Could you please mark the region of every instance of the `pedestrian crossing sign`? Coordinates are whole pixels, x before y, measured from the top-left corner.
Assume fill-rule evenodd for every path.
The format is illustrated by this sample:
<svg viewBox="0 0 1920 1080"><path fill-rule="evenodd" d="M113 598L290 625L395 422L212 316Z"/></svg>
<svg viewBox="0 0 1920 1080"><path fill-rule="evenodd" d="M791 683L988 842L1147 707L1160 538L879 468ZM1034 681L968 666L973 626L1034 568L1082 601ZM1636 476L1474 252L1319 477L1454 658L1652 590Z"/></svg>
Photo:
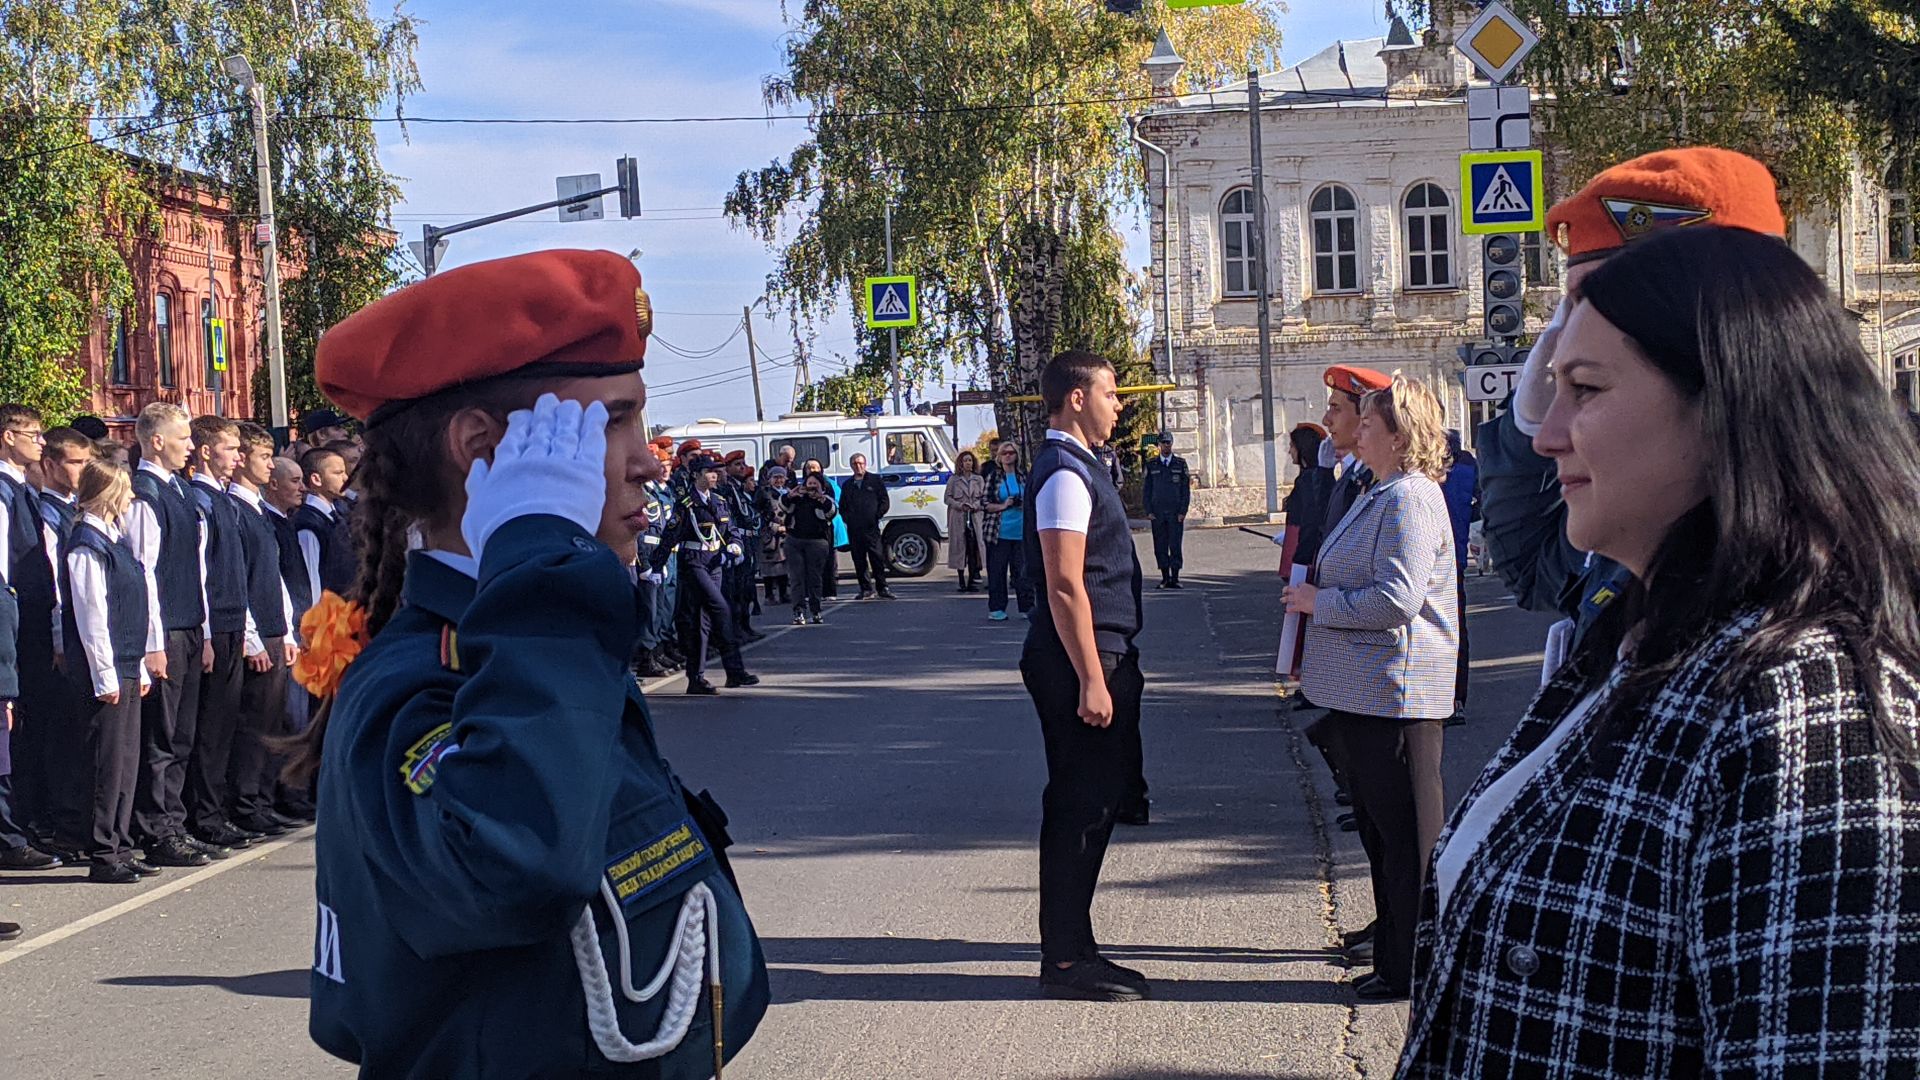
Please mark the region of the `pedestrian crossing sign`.
<svg viewBox="0 0 1920 1080"><path fill-rule="evenodd" d="M1465 206L1462 231L1469 235L1538 232L1544 228L1545 206L1542 152L1536 150L1463 154L1461 160L1461 183Z"/></svg>
<svg viewBox="0 0 1920 1080"><path fill-rule="evenodd" d="M908 328L918 325L917 283L913 275L870 277L865 279L866 322L869 328Z"/></svg>
<svg viewBox="0 0 1920 1080"><path fill-rule="evenodd" d="M208 346L212 369L217 372L226 372L228 368L226 325L225 320L220 318L208 319Z"/></svg>

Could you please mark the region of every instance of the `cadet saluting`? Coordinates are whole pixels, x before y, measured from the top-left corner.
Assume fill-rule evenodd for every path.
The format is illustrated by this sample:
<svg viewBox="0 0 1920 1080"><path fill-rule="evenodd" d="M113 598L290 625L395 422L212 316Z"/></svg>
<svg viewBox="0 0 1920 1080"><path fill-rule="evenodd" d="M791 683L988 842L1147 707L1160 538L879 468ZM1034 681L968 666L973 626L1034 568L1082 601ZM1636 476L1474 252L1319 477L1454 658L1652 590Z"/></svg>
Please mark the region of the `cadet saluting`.
<svg viewBox="0 0 1920 1080"><path fill-rule="evenodd" d="M301 680L328 701L295 768L319 766L318 917L309 1027L317 1043L374 1077L555 1077L588 1074L684 1079L713 1076L754 1031L769 1001L761 949L722 857L724 820L704 797L690 799L658 751L645 702L625 666L637 631L629 563L646 522L644 484L659 473L641 425L643 353L652 313L632 263L609 252L551 251L475 264L442 274L379 301L326 333L315 358L320 387L367 426L357 519L362 556L352 603L328 594L305 617ZM410 525L425 545L409 554Z"/></svg>

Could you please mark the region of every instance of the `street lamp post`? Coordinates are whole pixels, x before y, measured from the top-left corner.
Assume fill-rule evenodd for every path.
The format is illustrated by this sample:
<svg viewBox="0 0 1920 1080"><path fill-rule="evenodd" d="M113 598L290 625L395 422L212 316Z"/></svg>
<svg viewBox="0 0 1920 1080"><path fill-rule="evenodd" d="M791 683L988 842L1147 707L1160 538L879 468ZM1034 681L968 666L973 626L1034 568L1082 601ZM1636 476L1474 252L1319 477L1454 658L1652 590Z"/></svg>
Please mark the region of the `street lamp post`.
<svg viewBox="0 0 1920 1080"><path fill-rule="evenodd" d="M246 90L250 99L257 174L257 195L259 203L259 227L256 233L256 246L261 250L270 390L271 423L277 435L284 435L288 426L287 393L281 318L271 167L268 141L266 105L263 88L245 57L233 54L223 61L223 70Z"/></svg>

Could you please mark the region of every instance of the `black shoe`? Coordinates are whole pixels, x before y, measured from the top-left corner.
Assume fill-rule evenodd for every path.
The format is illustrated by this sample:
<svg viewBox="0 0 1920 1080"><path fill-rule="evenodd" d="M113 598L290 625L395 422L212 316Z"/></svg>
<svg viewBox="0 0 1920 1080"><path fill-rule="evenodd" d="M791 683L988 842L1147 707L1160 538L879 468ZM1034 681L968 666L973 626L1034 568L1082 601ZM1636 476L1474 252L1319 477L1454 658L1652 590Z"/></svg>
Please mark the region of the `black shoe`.
<svg viewBox="0 0 1920 1080"><path fill-rule="evenodd" d="M234 820L232 825L241 830L258 833L268 836L279 836L291 831L291 825L265 815L249 815Z"/></svg>
<svg viewBox="0 0 1920 1080"><path fill-rule="evenodd" d="M685 693L689 695L706 696L717 695L719 691L709 681L702 677L689 678Z"/></svg>
<svg viewBox="0 0 1920 1080"><path fill-rule="evenodd" d="M862 601L872 599L875 594L871 589L865 588L860 589L855 598L856 601Z"/></svg>
<svg viewBox="0 0 1920 1080"><path fill-rule="evenodd" d="M1174 590L1180 590L1184 588L1177 575L1170 578L1167 587Z"/></svg>
<svg viewBox="0 0 1920 1080"><path fill-rule="evenodd" d="M1171 579L1165 576L1163 576L1156 587L1158 589L1166 589L1171 587Z"/></svg>
<svg viewBox="0 0 1920 1080"><path fill-rule="evenodd" d="M1339 829L1344 832L1357 832L1359 828L1357 821L1352 814L1348 813L1340 815L1337 819L1337 824Z"/></svg>
<svg viewBox="0 0 1920 1080"><path fill-rule="evenodd" d="M95 864L91 869L88 876L88 882L120 885L138 883L142 876L128 865L122 864Z"/></svg>
<svg viewBox="0 0 1920 1080"><path fill-rule="evenodd" d="M1104 956L1097 956L1098 961L1110 968L1121 977L1143 986L1147 983L1146 977L1138 971L1113 962Z"/></svg>
<svg viewBox="0 0 1920 1080"><path fill-rule="evenodd" d="M791 625L798 626L806 625L807 621L807 617L803 614L797 614L793 617Z"/></svg>
<svg viewBox="0 0 1920 1080"><path fill-rule="evenodd" d="M1410 997L1407 989L1392 985L1375 973L1354 984L1355 994L1363 1001L1377 1003L1404 1001Z"/></svg>
<svg viewBox="0 0 1920 1080"><path fill-rule="evenodd" d="M206 842L191 836L187 836L182 839L191 849L201 852L214 861L221 861L232 857L235 852L235 848Z"/></svg>
<svg viewBox="0 0 1920 1080"><path fill-rule="evenodd" d="M1344 948L1342 953L1351 964L1362 966L1371 966L1374 962L1374 942L1369 939Z"/></svg>
<svg viewBox="0 0 1920 1080"><path fill-rule="evenodd" d="M808 620L811 625L820 625L824 623L822 615L818 613L815 613L810 615Z"/></svg>
<svg viewBox="0 0 1920 1080"><path fill-rule="evenodd" d="M1343 788L1338 788L1335 793L1334 800L1338 805L1345 807L1352 807L1352 802L1351 795Z"/></svg>
<svg viewBox="0 0 1920 1080"><path fill-rule="evenodd" d="M1129 978L1113 965L1097 958L1079 960L1063 969L1050 962L1043 962L1040 978L1042 996L1052 999L1121 1002L1143 1000L1150 996L1149 986L1144 979Z"/></svg>
<svg viewBox="0 0 1920 1080"><path fill-rule="evenodd" d="M218 822L193 831L191 835L195 839L210 845L237 849L246 847L262 838L264 834L256 834L243 831L227 822Z"/></svg>
<svg viewBox="0 0 1920 1080"><path fill-rule="evenodd" d="M1464 726L1467 721L1465 716L1462 711L1457 710L1445 720L1445 727L1453 727Z"/></svg>
<svg viewBox="0 0 1920 1080"><path fill-rule="evenodd" d="M1368 926L1360 930L1342 934L1341 944L1343 949L1349 949L1361 944L1372 942L1375 927L1370 923Z"/></svg>
<svg viewBox="0 0 1920 1080"><path fill-rule="evenodd" d="M668 674L669 670L662 665L653 654L646 654L636 661L633 666L633 672L636 677L642 679L649 679L661 677Z"/></svg>
<svg viewBox="0 0 1920 1080"><path fill-rule="evenodd" d="M893 600L898 598L889 588L882 586L876 591L880 599Z"/></svg>
<svg viewBox="0 0 1920 1080"><path fill-rule="evenodd" d="M1147 826L1150 821L1150 802L1142 801L1136 804L1123 805L1116 813L1116 823L1121 825L1136 826Z"/></svg>
<svg viewBox="0 0 1920 1080"><path fill-rule="evenodd" d="M277 815L302 827L313 824L315 820L314 808L310 805L297 805L283 804L277 806L274 811Z"/></svg>
<svg viewBox="0 0 1920 1080"><path fill-rule="evenodd" d="M209 853L189 843L185 837L176 836L148 845L145 850L145 861L153 865L163 867L197 867L209 865L214 859Z"/></svg>
<svg viewBox="0 0 1920 1080"><path fill-rule="evenodd" d="M23 931L20 924L0 921L0 941L5 941L17 939L22 935Z"/></svg>
<svg viewBox="0 0 1920 1080"><path fill-rule="evenodd" d="M159 868L139 858L130 858L125 865L141 877L157 876L162 872Z"/></svg>
<svg viewBox="0 0 1920 1080"><path fill-rule="evenodd" d="M757 676L745 672L737 674L728 674L724 685L728 688L751 687L759 684L761 679Z"/></svg>
<svg viewBox="0 0 1920 1080"><path fill-rule="evenodd" d="M24 846L0 852L0 869L9 870L41 870L57 868L63 865L62 859L30 846Z"/></svg>

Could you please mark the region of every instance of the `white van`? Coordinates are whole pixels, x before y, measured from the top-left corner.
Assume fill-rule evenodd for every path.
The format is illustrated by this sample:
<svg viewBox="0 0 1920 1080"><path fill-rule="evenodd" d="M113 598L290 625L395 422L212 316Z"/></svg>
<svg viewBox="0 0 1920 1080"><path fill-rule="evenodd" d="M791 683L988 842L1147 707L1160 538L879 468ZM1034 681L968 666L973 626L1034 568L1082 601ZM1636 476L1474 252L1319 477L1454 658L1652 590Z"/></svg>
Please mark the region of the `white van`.
<svg viewBox="0 0 1920 1080"><path fill-rule="evenodd" d="M827 475L838 482L851 476L850 457L865 454L870 471L882 477L889 489L890 509L882 523L883 540L892 572L904 576L924 576L938 563L940 542L946 538L945 486L952 477L956 453L946 424L937 418L917 416L848 417L839 412L790 413L775 421L738 423L709 418L663 431L677 443L698 438L703 449L723 454L742 449L757 469L783 446L794 446L796 467L811 459L820 461Z"/></svg>

